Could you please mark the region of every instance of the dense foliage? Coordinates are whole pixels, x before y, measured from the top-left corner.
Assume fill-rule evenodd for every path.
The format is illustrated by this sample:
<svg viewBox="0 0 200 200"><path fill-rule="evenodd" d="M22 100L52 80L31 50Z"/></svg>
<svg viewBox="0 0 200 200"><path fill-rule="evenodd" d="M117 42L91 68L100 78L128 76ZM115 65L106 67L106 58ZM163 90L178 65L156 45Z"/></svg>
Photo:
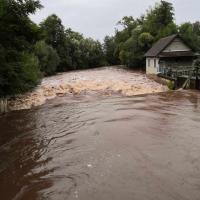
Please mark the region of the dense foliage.
<svg viewBox="0 0 200 200"><path fill-rule="evenodd" d="M123 64L133 68L141 68L145 66L145 61L144 54L158 39L178 32L182 37L195 51L200 52L200 22L191 23L187 22L179 26L174 23L174 9L172 4L162 0L153 7L148 10L145 15L135 19L131 16L124 17L117 24L122 27L117 31L114 36L106 36L103 45L99 42L90 38L86 38L81 34L63 26L61 19L54 14L48 17L38 25L37 25L30 20L29 15L35 13L37 9L42 8L39 0L0 0L0 97L3 96L26 92L36 86L39 82L41 77L55 74L57 72L79 69L91 68L106 65Z"/></svg>
<svg viewBox="0 0 200 200"><path fill-rule="evenodd" d="M37 58L33 55L33 48L34 42L38 40L38 27L29 19L28 15L34 13L36 9L41 8L39 1L28 0L24 1L20 0L0 0L0 96L11 94L20 93L30 89L35 86L38 82L40 75L39 67Z"/></svg>
<svg viewBox="0 0 200 200"><path fill-rule="evenodd" d="M57 71L63 71L77 69L81 69L95 67L100 66L104 64L104 56L102 47L100 42L94 40L90 38L85 38L80 34L69 29L65 30L64 26L62 25L62 21L55 15L51 15L45 20L40 24L41 29L43 38L47 44L52 46L57 52L60 58L60 62L58 66Z"/></svg>
<svg viewBox="0 0 200 200"><path fill-rule="evenodd" d="M29 14L34 14L36 10L42 7L39 0L0 0L0 97L3 96L26 92L36 86L39 82L42 76L52 75L59 71L63 71L88 68L101 66L105 64L103 49L101 43L90 38L85 38L80 34L69 29L65 29L61 20L55 15L50 16L39 25L37 25L30 20Z"/></svg>
<svg viewBox="0 0 200 200"><path fill-rule="evenodd" d="M158 2L154 7L149 9L146 13L139 18L135 19L131 16L129 17L127 16L122 19L118 24L123 27L121 31L117 30L113 37L105 36L105 52L107 60L111 65L119 63L119 58L121 63L133 68L145 68L145 60L144 55L147 50L157 41L161 38L174 34L179 34L188 45L190 45L194 51L200 52L200 22L190 23L185 23L179 26L175 24L174 19L174 9L172 4L168 2L161 0L159 4Z"/></svg>
<svg viewBox="0 0 200 200"><path fill-rule="evenodd" d="M43 74L44 76L51 75L55 74L58 66L60 62L60 59L55 49L54 48L48 45L43 41L38 41L35 46L34 52L37 57L39 61L40 70Z"/></svg>

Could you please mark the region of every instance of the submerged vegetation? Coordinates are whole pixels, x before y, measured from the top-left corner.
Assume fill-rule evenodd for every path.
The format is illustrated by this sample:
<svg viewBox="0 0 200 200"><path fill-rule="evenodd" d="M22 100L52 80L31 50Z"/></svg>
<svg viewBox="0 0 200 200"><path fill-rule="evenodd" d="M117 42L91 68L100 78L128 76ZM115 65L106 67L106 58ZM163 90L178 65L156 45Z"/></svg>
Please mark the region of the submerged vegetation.
<svg viewBox="0 0 200 200"><path fill-rule="evenodd" d="M174 82L172 81L168 81L167 84L168 89L170 90L174 90L175 86Z"/></svg>
<svg viewBox="0 0 200 200"><path fill-rule="evenodd" d="M165 1L161 1L151 8L143 15L135 20L132 16L126 16L117 24L123 28L116 31L115 36L106 36L103 44L96 40L90 38L86 38L81 34L63 26L61 19L54 14L50 16L38 25L30 20L29 15L34 14L37 10L43 8L39 0L0 0L0 96L12 95L28 91L35 87L43 76L47 76L55 74L56 72L97 67L105 65L110 65L123 64L133 68L143 68L145 65L144 53L160 38L173 34L179 33L182 37L195 51L200 52L200 22L192 23L188 22L179 26L174 23L174 9L172 4Z"/></svg>

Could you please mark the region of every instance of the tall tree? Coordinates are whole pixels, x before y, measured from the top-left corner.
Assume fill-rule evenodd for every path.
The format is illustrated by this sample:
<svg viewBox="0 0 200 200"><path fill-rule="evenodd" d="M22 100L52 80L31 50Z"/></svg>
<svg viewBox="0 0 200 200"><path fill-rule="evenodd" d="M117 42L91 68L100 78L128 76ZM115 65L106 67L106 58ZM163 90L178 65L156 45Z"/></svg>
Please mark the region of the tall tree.
<svg viewBox="0 0 200 200"><path fill-rule="evenodd" d="M145 60L144 55L147 50L151 47L154 42L161 38L172 34L177 33L178 29L174 22L174 9L172 4L166 1L161 0L160 2L156 4L153 8L149 9L146 14L135 20L133 17L123 17L119 24L123 26L122 30L116 32L115 39L115 52L121 60L121 63L133 68L145 66Z"/></svg>
<svg viewBox="0 0 200 200"><path fill-rule="evenodd" d="M54 14L53 14L43 21L40 25L41 28L43 33L43 38L47 44L53 47L57 52L60 59L60 63L58 67L58 71L64 71L68 70L67 67L67 60L68 58L66 54L67 47L66 44L65 29L60 18Z"/></svg>
<svg viewBox="0 0 200 200"><path fill-rule="evenodd" d="M158 36L156 39L160 39L159 38L159 33L164 31L162 30L164 29L171 24L174 24L174 9L172 3L165 1L161 0L159 4L158 2L154 7L147 11L147 14L145 18L144 25L143 24L144 31L150 32L153 36ZM161 37L164 35L160 36Z"/></svg>
<svg viewBox="0 0 200 200"><path fill-rule="evenodd" d="M61 46L65 40L65 31L64 27L60 18L54 14L46 18L40 25L43 32L43 35L47 44L49 44L54 48L56 49L59 48L60 44Z"/></svg>
<svg viewBox="0 0 200 200"><path fill-rule="evenodd" d="M32 51L34 43L37 41L39 35L39 31L37 26L29 18L29 14L33 14L38 9L42 7L38 0L0 0L0 50L1 54L0 59L1 64L0 67L0 96L4 96L8 94L12 94L24 92L35 86L38 82L40 75L37 59L33 54Z"/></svg>
<svg viewBox="0 0 200 200"><path fill-rule="evenodd" d="M36 56L38 57L40 69L44 76L52 75L56 73L57 67L59 64L59 57L56 51L50 46L45 43L45 41L38 41L35 46L35 50L34 51Z"/></svg>
<svg viewBox="0 0 200 200"><path fill-rule="evenodd" d="M115 53L116 45L115 37L111 37L107 36L104 39L104 47L103 45L104 50L105 58L107 62L108 65L112 65L119 64L119 60Z"/></svg>
<svg viewBox="0 0 200 200"><path fill-rule="evenodd" d="M199 23L197 22L193 24L188 22L186 23L185 23L181 25L180 25L179 29L179 33L180 35L189 46L192 47L193 50L196 51L200 52L200 30Z"/></svg>

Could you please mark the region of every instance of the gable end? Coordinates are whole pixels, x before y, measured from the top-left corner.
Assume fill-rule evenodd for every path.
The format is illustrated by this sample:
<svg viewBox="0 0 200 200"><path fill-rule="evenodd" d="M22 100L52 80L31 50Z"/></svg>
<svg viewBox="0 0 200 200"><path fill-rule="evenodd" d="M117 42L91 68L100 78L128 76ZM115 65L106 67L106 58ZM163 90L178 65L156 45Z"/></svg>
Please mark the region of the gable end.
<svg viewBox="0 0 200 200"><path fill-rule="evenodd" d="M176 38L169 44L167 46L162 52L180 52L184 51L182 52L192 51L192 49L186 45L184 41L179 37Z"/></svg>

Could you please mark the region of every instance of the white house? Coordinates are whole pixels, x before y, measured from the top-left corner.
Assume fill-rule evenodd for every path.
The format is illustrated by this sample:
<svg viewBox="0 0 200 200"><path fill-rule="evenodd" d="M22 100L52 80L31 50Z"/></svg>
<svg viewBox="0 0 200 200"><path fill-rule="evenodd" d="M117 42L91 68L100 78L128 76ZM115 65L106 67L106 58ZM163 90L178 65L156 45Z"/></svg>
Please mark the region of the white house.
<svg viewBox="0 0 200 200"><path fill-rule="evenodd" d="M173 68L192 67L192 64L195 57L195 54L189 46L185 44L185 43L181 38L179 35L171 35L171 36L160 39L159 41L155 43L151 49L145 54L146 60L146 73L149 74L156 74L161 73L166 69Z"/></svg>

